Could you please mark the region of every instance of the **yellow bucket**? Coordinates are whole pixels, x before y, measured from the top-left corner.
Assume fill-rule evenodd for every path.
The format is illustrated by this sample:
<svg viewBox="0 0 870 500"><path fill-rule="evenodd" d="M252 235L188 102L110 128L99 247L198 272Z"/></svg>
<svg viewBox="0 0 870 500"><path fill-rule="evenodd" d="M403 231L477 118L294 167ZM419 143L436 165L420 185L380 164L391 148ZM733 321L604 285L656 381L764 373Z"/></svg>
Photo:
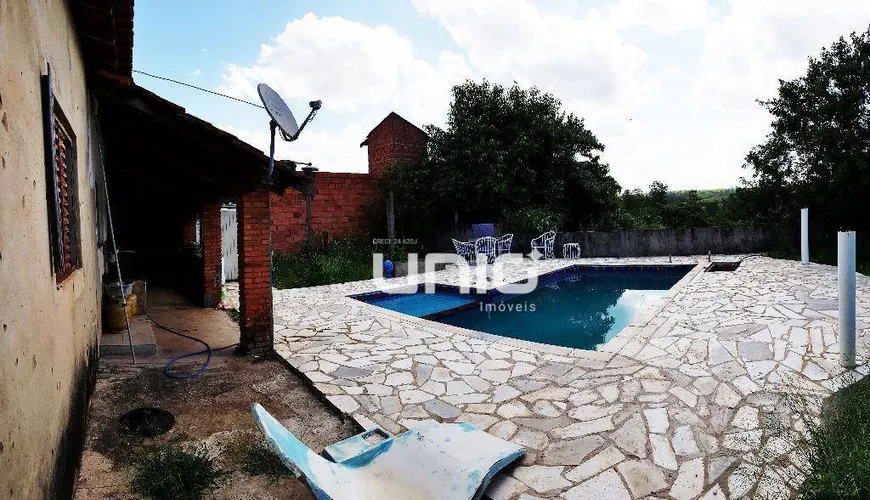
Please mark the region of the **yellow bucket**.
<svg viewBox="0 0 870 500"><path fill-rule="evenodd" d="M131 319L138 314L138 300L136 294L131 294L127 297L126 318L124 306L121 302L113 300L108 301L103 310L104 330L111 331L124 330L127 326L127 318Z"/></svg>

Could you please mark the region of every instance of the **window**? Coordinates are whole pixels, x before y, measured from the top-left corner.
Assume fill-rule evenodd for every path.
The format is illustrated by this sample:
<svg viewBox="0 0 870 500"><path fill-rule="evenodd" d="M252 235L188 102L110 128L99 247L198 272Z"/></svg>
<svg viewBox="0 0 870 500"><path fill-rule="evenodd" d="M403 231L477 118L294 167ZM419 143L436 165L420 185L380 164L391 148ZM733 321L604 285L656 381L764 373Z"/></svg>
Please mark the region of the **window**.
<svg viewBox="0 0 870 500"><path fill-rule="evenodd" d="M76 154L76 137L52 91L50 66L46 74L42 78L42 94L43 100L47 198L50 241L53 270L57 283L61 283L77 269L81 267L77 189Z"/></svg>

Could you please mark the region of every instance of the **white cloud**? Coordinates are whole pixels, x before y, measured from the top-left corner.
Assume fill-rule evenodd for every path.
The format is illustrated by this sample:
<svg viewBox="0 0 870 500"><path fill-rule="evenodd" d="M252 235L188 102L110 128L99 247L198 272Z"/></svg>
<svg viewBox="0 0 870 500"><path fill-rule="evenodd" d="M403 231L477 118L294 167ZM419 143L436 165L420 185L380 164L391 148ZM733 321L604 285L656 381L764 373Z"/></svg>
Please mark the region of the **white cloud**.
<svg viewBox="0 0 870 500"><path fill-rule="evenodd" d="M237 96L256 98L255 86L259 82L266 81L286 99L305 101L320 97L330 113L356 113L378 106L387 114L395 101L424 108L435 98L447 103L451 68L437 68L416 56L412 42L388 26L369 26L339 17L319 17L310 13L287 24L284 31L267 44L262 45L256 64L249 66L229 64L220 90ZM408 98L413 94L421 97L414 100Z"/></svg>
<svg viewBox="0 0 870 500"><path fill-rule="evenodd" d="M190 72L191 76L200 76L202 72L201 71L199 68L195 68L191 73Z"/></svg>
<svg viewBox="0 0 870 500"><path fill-rule="evenodd" d="M328 171L358 172L367 170L366 150L359 147L366 134L392 110L419 125L442 122L449 103L451 86L470 74L464 55L443 51L433 64L417 56L413 43L389 26L369 26L339 17L318 18L315 14L308 14L287 24L283 32L261 48L256 63L248 66L229 63L223 76L224 82L217 90L236 96L258 101L256 86L258 82L267 82L287 100L291 109L307 109L307 101L317 98L323 100L323 107L315 121L307 128L298 141L289 144L279 141L276 150L277 158L311 161L319 168ZM222 127L268 152L268 132L239 129L229 125Z"/></svg>
<svg viewBox="0 0 870 500"><path fill-rule="evenodd" d="M805 70L807 57L849 31L865 29L870 15L870 1L848 0L604 0L592 6L569 0L529 0L410 0L417 11L443 28L455 46L438 47L417 32L402 32L403 26L369 25L343 18L306 15L289 22L281 33L263 45L254 63L227 65L220 91L256 101L255 83L266 81L283 95L292 109L305 109L308 100L319 98L325 102L320 116L295 144L279 143L277 157L313 161L321 169L333 171L365 171L367 151L358 147L367 132L392 110L417 124L443 123L450 98L450 86L468 78L534 85L559 97L567 109L583 117L607 148L604 156L617 180L625 187L645 186L657 178L676 188L731 186L738 182L745 153L764 138L770 118L754 99L774 94L778 78L794 78ZM226 127L230 131L267 151L268 132ZM417 49L425 45L434 56L422 56Z"/></svg>
<svg viewBox="0 0 870 500"><path fill-rule="evenodd" d="M865 0L839 0L835 1L815 0L731 0L724 9L724 15L705 35L701 60L701 72L695 88L696 95L704 99L713 100L712 104L735 109L756 108L755 99L774 95L779 79L790 79L805 73L808 56L818 54L822 46L828 46L837 38L854 30L861 31L866 30L870 16L870 3Z"/></svg>
<svg viewBox="0 0 870 500"><path fill-rule="evenodd" d="M444 27L458 46L466 52L472 65L482 74L499 81L515 81L555 92L565 100L600 110L648 98L651 87L641 82L636 74L646 59L644 51L626 41L599 10L593 9L583 17L543 13L526 0L479 0L472 2L457 0L412 0L418 11L434 18Z"/></svg>
<svg viewBox="0 0 870 500"><path fill-rule="evenodd" d="M276 158L313 163L313 166L325 171L342 172L367 172L367 150L358 146L370 130L363 126L348 125L335 130L319 128L312 124L310 128L306 127L298 140L290 143L284 141L276 136ZM269 133L266 127L262 130L253 130L234 127L230 125L217 125L218 127L259 148L268 156L269 150Z"/></svg>
<svg viewBox="0 0 870 500"><path fill-rule="evenodd" d="M617 4L610 6L607 10L609 17L617 27L646 26L666 35L671 35L682 31L698 29L703 27L709 23L713 14L712 10L705 0L620 0Z"/></svg>

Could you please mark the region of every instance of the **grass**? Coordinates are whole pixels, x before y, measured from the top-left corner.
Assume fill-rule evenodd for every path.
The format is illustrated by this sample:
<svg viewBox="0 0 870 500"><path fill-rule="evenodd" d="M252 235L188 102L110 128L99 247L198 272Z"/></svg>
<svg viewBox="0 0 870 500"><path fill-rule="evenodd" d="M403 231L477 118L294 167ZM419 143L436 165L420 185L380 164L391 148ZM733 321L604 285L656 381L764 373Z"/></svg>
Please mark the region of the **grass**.
<svg viewBox="0 0 870 500"><path fill-rule="evenodd" d="M204 446L199 446L188 451L174 445L164 445L143 457L136 466L131 488L136 493L159 500L164 499L195 500L202 498L204 492L218 486L220 481L226 473L217 466L214 460L208 454Z"/></svg>
<svg viewBox="0 0 870 500"><path fill-rule="evenodd" d="M870 379L863 379L844 389L831 398L822 413L821 424L809 426L810 439L806 445L805 451L811 471L800 491L802 498L819 500L836 499L870 499Z"/></svg>
<svg viewBox="0 0 870 500"><path fill-rule="evenodd" d="M290 469L282 463L276 454L271 450L263 437L254 433L245 433L229 445L225 454L244 472L251 476L265 475L274 482L282 477L301 476L298 472Z"/></svg>
<svg viewBox="0 0 870 500"><path fill-rule="evenodd" d="M272 480L276 480L281 477L294 475L293 471L284 465L275 453L271 450L263 439L261 438L252 440L243 458L242 465L242 470L252 476L255 476L263 474Z"/></svg>
<svg viewBox="0 0 870 500"><path fill-rule="evenodd" d="M344 240L337 240L322 248L307 248L296 254L274 254L273 259L273 278L275 287L281 289L314 286L360 280L372 278L372 247Z"/></svg>
<svg viewBox="0 0 870 500"><path fill-rule="evenodd" d="M384 247L373 247L372 245L345 239L331 241L326 247L308 248L297 254L277 253L273 256L273 281L275 287L281 289L316 286L369 279L373 278L372 261L373 252L385 252L384 259L401 260L407 258L407 251L415 251L401 248L390 251Z"/></svg>

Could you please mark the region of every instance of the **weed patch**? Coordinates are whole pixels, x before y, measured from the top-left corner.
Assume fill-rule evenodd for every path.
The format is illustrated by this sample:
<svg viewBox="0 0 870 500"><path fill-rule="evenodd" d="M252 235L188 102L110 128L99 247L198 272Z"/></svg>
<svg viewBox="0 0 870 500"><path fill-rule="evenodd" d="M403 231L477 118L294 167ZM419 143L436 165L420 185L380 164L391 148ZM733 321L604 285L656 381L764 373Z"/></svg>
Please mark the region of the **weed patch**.
<svg viewBox="0 0 870 500"><path fill-rule="evenodd" d="M870 499L870 380L863 379L842 390L830 398L822 410L821 423L808 425L810 437L803 450L811 471L801 487L801 497L808 499Z"/></svg>
<svg viewBox="0 0 870 500"><path fill-rule="evenodd" d="M220 481L226 473L217 466L215 462L208 454L204 446L199 446L189 451L173 445L166 445L144 456L136 466L131 488L136 493L157 499L196 500L202 498L203 493L218 486Z"/></svg>

